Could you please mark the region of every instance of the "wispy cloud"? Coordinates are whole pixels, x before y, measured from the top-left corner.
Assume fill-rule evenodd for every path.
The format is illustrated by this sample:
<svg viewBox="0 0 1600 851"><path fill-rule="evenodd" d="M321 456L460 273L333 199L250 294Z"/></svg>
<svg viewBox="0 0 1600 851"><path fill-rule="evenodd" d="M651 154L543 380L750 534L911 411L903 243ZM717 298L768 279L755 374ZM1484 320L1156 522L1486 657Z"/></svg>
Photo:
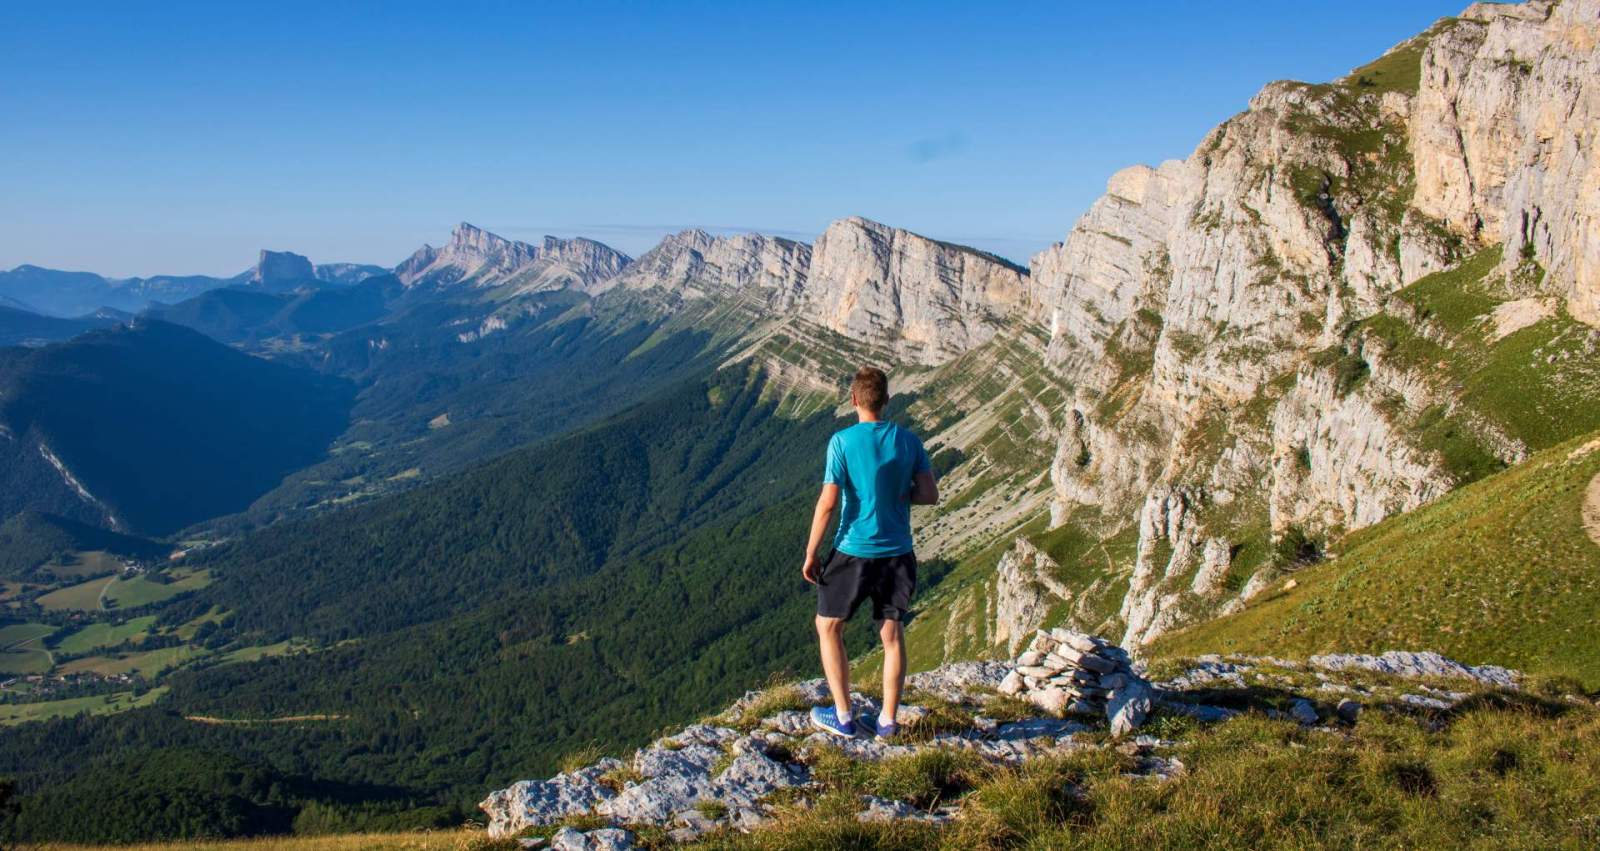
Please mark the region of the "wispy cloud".
<svg viewBox="0 0 1600 851"><path fill-rule="evenodd" d="M967 147L967 136L959 130L953 130L943 134L919 139L907 146L906 153L910 160L917 163L924 163L949 157L959 153Z"/></svg>

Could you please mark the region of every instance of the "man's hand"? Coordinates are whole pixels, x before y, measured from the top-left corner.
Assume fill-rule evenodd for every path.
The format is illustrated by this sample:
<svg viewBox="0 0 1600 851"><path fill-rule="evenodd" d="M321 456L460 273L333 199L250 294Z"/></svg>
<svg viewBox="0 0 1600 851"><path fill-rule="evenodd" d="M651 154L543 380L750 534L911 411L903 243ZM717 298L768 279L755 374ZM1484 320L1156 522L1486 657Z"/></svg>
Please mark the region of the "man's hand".
<svg viewBox="0 0 1600 851"><path fill-rule="evenodd" d="M818 559L815 553L807 553L802 569L802 574L805 580L812 584L818 584L818 576L820 567Z"/></svg>

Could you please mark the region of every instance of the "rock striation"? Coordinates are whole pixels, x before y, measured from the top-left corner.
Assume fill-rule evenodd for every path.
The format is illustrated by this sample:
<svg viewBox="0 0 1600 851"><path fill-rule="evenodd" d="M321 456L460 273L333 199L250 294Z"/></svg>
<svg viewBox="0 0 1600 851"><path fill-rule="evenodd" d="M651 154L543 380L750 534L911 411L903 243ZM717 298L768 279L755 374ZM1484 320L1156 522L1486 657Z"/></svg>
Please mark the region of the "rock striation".
<svg viewBox="0 0 1600 851"><path fill-rule="evenodd" d="M682 301L716 296L751 298L764 307L777 311L789 310L805 287L812 252L809 244L757 234L715 236L695 228L668 237L614 277L600 282L590 289L593 293L614 289L655 292Z"/></svg>
<svg viewBox="0 0 1600 851"><path fill-rule="evenodd" d="M568 288L586 291L621 272L630 261L628 257L598 242L582 238L564 239L547 236L538 244L509 240L464 222L455 228L448 243L440 248L425 246L395 268L395 274L408 287L424 285L437 287L459 285L478 287L506 287L516 294Z"/></svg>
<svg viewBox="0 0 1600 851"><path fill-rule="evenodd" d="M941 242L855 216L831 224L814 245L806 288L798 304L801 315L839 334L878 343L911 363L941 363L992 338L1009 319L1030 316L1033 306L1027 271L994 256L967 247Z"/></svg>
<svg viewBox="0 0 1600 851"><path fill-rule="evenodd" d="M1120 624L1125 646L1138 647L1185 623L1235 610L1292 565L1266 564L1235 578L1234 552L1264 526L1274 547L1290 539L1323 540L1423 505L1462 483L1461 473L1417 424L1448 416L1453 430L1505 464L1525 458L1528 447L1467 402L1435 363L1407 361L1399 326L1451 357L1446 330L1401 295L1422 278L1488 255L1500 258L1480 287L1502 305L1484 323L1487 345L1541 322L1600 322L1600 144L1600 0L1532 1L1519 4L1478 3L1332 84L1278 82L1264 86L1243 111L1211 131L1187 158L1121 170L1063 241L1032 257L1027 300L1035 320L1046 329L1044 364L1066 392L1049 469L1051 526L1073 523L1103 540L1134 527L1137 555L1112 569L1130 580L1113 625L1076 622L1099 631ZM1038 626L1038 614L1089 591L1020 581L1029 559L1002 560L991 645L1014 649L1018 630Z"/></svg>
<svg viewBox="0 0 1600 851"><path fill-rule="evenodd" d="M1564 297L1571 314L1591 324L1600 324L1600 111L1600 4L1597 0L1532 0L1519 4L1474 3L1430 41L1421 65L1422 80L1411 110L1410 139L1416 173L1415 208L1480 241L1502 244L1508 264L1528 255L1545 267L1545 290Z"/></svg>

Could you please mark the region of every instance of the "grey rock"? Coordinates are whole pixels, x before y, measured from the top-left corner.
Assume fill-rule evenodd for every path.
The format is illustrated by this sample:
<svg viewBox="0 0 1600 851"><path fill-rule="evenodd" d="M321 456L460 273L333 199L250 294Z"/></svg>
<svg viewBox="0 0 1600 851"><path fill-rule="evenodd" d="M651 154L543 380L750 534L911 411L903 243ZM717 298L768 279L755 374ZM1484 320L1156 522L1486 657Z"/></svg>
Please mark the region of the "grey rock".
<svg viewBox="0 0 1600 851"><path fill-rule="evenodd" d="M1012 671L1005 676L997 688L1002 694L1011 695L1015 695L1022 691L1025 686L1023 675L1018 671Z"/></svg>
<svg viewBox="0 0 1600 851"><path fill-rule="evenodd" d="M1205 723L1212 723L1225 720L1240 714L1235 710L1211 705L1194 703L1183 701L1164 699L1160 701L1161 708L1165 711L1184 715Z"/></svg>
<svg viewBox="0 0 1600 851"><path fill-rule="evenodd" d="M679 745L686 745L697 744L720 748L741 735L739 731L731 728L701 724L692 724L668 739Z"/></svg>
<svg viewBox="0 0 1600 851"><path fill-rule="evenodd" d="M785 734L792 735L804 735L812 731L809 715L803 711L785 710L763 720L763 724Z"/></svg>
<svg viewBox="0 0 1600 851"><path fill-rule="evenodd" d="M1303 699L1297 699L1292 704L1289 711L1289 716L1299 723L1306 726L1315 725L1321 719L1315 707L1310 701Z"/></svg>
<svg viewBox="0 0 1600 851"><path fill-rule="evenodd" d="M1079 722L1053 718L1039 718L999 724L992 735L995 739L1003 741L1020 741L1041 738L1055 739L1091 729Z"/></svg>
<svg viewBox="0 0 1600 851"><path fill-rule="evenodd" d="M719 800L730 806L754 807L763 797L779 789L802 785L809 781L809 771L804 766L781 763L761 753L739 754L713 782L713 795Z"/></svg>
<svg viewBox="0 0 1600 851"><path fill-rule="evenodd" d="M1441 711L1453 708L1455 702L1448 700L1424 695L1412 694L1404 694L1399 697L1401 702L1415 707Z"/></svg>
<svg viewBox="0 0 1600 851"><path fill-rule="evenodd" d="M597 781L600 776L622 765L620 761L608 758L575 772L560 774L546 781L522 781L502 790L491 793L479 806L489 818L488 834L495 838L513 835L528 827L551 824L573 815L586 813L614 797L617 793Z"/></svg>
<svg viewBox="0 0 1600 851"><path fill-rule="evenodd" d="M931 694L942 699L960 703L974 691L980 688L996 688L1013 667L1008 663L993 661L970 661L948 664L934 670L910 675L906 680L909 688Z"/></svg>
<svg viewBox="0 0 1600 851"><path fill-rule="evenodd" d="M1027 696L1028 700L1044 712L1058 716L1066 711L1068 703L1072 701L1072 696L1062 689L1057 687L1047 687L1030 692Z"/></svg>
<svg viewBox="0 0 1600 851"><path fill-rule="evenodd" d="M1403 677L1437 677L1470 679L1485 685L1509 688L1519 688L1520 674L1510 669L1491 665L1472 666L1451 660L1435 652L1390 651L1379 655L1337 654L1314 656L1309 660L1312 665L1329 670L1363 670Z"/></svg>
<svg viewBox="0 0 1600 851"><path fill-rule="evenodd" d="M1109 722L1111 735L1119 737L1128 734L1143 724L1153 704L1153 692L1149 686L1141 680L1134 679L1125 687L1112 692L1106 704L1106 716Z"/></svg>
<svg viewBox="0 0 1600 851"><path fill-rule="evenodd" d="M624 823L647 824L668 824L675 814L692 807L699 801L714 797L715 787L709 773L689 774L672 773L650 778L627 788L622 793L598 806L595 811Z"/></svg>
<svg viewBox="0 0 1600 851"><path fill-rule="evenodd" d="M1336 708L1337 715L1343 720L1348 723L1354 723L1358 720L1363 708L1361 704L1355 700L1346 698L1340 701Z"/></svg>
<svg viewBox="0 0 1600 851"><path fill-rule="evenodd" d="M635 848L634 836L630 831L619 828L601 828L584 833L570 827L563 827L551 837L550 844L551 851L628 851Z"/></svg>
<svg viewBox="0 0 1600 851"><path fill-rule="evenodd" d="M722 748L701 744L692 744L676 749L653 745L636 753L633 763L633 768L646 778L668 776L689 776L707 773L722 755Z"/></svg>
<svg viewBox="0 0 1600 851"><path fill-rule="evenodd" d="M953 813L945 808L931 813L922 811L903 802L881 798L864 794L861 798L865 808L856 815L860 821L871 823L912 820L938 824L950 820Z"/></svg>

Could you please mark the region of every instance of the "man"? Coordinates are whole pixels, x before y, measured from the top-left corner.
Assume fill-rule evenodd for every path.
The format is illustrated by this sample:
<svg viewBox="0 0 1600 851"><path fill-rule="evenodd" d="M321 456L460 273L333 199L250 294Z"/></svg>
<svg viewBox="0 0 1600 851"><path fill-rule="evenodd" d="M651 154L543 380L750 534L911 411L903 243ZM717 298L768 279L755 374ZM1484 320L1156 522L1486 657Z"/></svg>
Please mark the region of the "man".
<svg viewBox="0 0 1600 851"><path fill-rule="evenodd" d="M843 642L844 624L869 599L884 648L882 709L874 726L878 739L892 739L898 732L896 718L905 669L901 622L907 616L917 577L910 521L911 504L934 505L938 499L936 482L924 446L913 433L881 418L888 399L887 378L881 370L864 366L853 377L850 394L859 422L832 435L827 450L824 482L815 510L802 572L806 580L818 586L817 627L823 666L834 705L811 710L812 723L828 733L851 738L857 733L849 698L849 666ZM833 551L823 563L817 554L837 509L841 516Z"/></svg>

